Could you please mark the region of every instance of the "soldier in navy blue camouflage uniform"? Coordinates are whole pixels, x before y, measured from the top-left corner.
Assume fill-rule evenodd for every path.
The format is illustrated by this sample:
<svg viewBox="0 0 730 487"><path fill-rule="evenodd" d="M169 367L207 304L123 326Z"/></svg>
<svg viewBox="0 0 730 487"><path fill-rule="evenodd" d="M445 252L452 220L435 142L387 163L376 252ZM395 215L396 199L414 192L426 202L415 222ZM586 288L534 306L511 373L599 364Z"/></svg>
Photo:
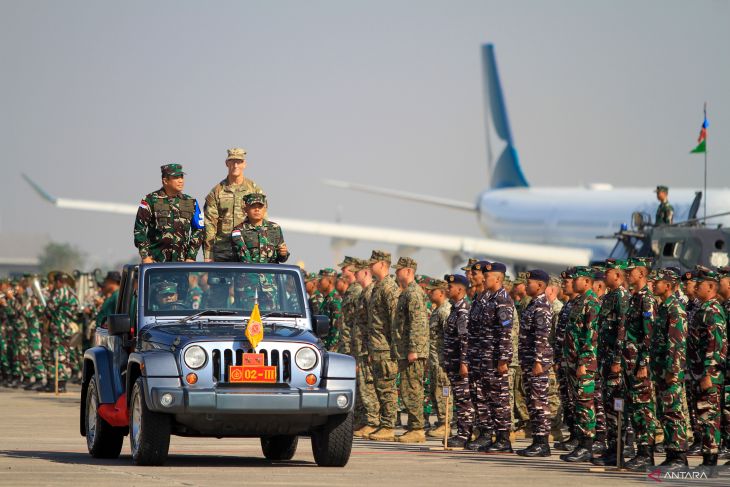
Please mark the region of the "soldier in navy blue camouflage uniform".
<svg viewBox="0 0 730 487"><path fill-rule="evenodd" d="M466 295L469 283L466 277L462 275L447 275L443 278L448 284L448 295L452 305L451 310L444 329L443 364L451 385L455 404L457 433L448 440L447 446L454 448L463 448L472 433L475 412L470 389L468 367L468 341L469 305L466 299Z"/></svg>
<svg viewBox="0 0 730 487"><path fill-rule="evenodd" d="M487 264L483 271L485 275L485 286L488 292L486 304L481 311L479 321L485 328L485 341L482 353L485 358L483 365L484 386L489 402L489 409L495 430L495 440L493 445L480 447L480 451L493 452L512 452L509 436L511 425L509 378L508 366L512 359L513 352L512 335L512 328L515 311L513 300L503 286L506 269L504 264L496 262Z"/></svg>
<svg viewBox="0 0 730 487"><path fill-rule="evenodd" d="M475 291L469 312L468 333L468 368L469 380L472 402L475 412L474 426L479 430L479 435L475 440L467 442L466 449L475 450L491 445L494 428L490 406L485 387L485 352L488 338L486 325L482 319L483 311L487 304L490 293L484 288L484 275L482 271L490 263L486 261L478 261L472 265L472 287Z"/></svg>
<svg viewBox="0 0 730 487"><path fill-rule="evenodd" d="M533 442L528 448L517 451L518 455L530 457L545 457L551 454L548 439L550 431L550 408L548 402L549 370L552 364L553 352L549 341L552 319L552 307L545 293L550 277L544 270L531 270L527 274L526 292L531 299L521 316L520 323L518 356L522 371L528 410L532 427Z"/></svg>

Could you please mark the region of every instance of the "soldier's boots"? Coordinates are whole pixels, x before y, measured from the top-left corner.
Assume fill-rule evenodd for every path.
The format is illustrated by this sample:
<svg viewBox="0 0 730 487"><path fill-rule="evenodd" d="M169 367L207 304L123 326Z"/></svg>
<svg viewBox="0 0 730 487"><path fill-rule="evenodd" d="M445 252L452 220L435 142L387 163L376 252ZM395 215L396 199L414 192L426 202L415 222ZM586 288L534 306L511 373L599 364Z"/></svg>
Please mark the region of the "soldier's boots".
<svg viewBox="0 0 730 487"><path fill-rule="evenodd" d="M32 384L32 386L29 390L37 392L45 392L45 390L47 386L43 381L37 381L36 383Z"/></svg>
<svg viewBox="0 0 730 487"><path fill-rule="evenodd" d="M395 433L394 429L385 427L381 427L371 434L367 437L371 440L378 441L395 441Z"/></svg>
<svg viewBox="0 0 730 487"><path fill-rule="evenodd" d="M399 410L396 415L395 427L402 427L403 425L401 416L401 412Z"/></svg>
<svg viewBox="0 0 730 487"><path fill-rule="evenodd" d="M466 441L465 449L472 451L480 451L481 448L488 447L492 445L492 434L488 431L484 431L480 430L478 437L473 440Z"/></svg>
<svg viewBox="0 0 730 487"><path fill-rule="evenodd" d="M570 452L574 450L578 445L578 437L575 431L572 428L570 431L570 435L568 439L562 442L556 442L553 447L557 450Z"/></svg>
<svg viewBox="0 0 730 487"><path fill-rule="evenodd" d="M375 427L370 425L366 425L361 428L355 431L354 430L353 436L358 437L367 438L369 435L377 430L377 427Z"/></svg>
<svg viewBox="0 0 730 487"><path fill-rule="evenodd" d="M694 471L699 473L700 475L705 474L709 478L713 478L718 476L717 468L717 464L718 454L703 454L703 463L696 467Z"/></svg>
<svg viewBox="0 0 730 487"><path fill-rule="evenodd" d="M601 456L596 456L595 453L591 461L594 465L601 466L617 466L617 446L615 442L611 441L610 440L605 451ZM621 453L623 459L623 450Z"/></svg>
<svg viewBox="0 0 730 487"><path fill-rule="evenodd" d="M639 445L637 453L634 457L625 464L625 468L632 471L645 471L647 468L655 465L653 455L652 448L648 445Z"/></svg>
<svg viewBox="0 0 730 487"><path fill-rule="evenodd" d="M636 455L635 444L634 446L635 439L635 435L633 430L627 430L625 438L623 453L624 453L625 457L632 458Z"/></svg>
<svg viewBox="0 0 730 487"><path fill-rule="evenodd" d="M509 431L497 431L496 435L495 442L488 446L480 447L478 451L482 452L491 453L512 453L513 451L509 437Z"/></svg>
<svg viewBox="0 0 730 487"><path fill-rule="evenodd" d="M430 420L427 414L425 412L424 415L424 429L426 430L431 429L432 425L431 426Z"/></svg>
<svg viewBox="0 0 730 487"><path fill-rule="evenodd" d="M66 383L65 381L59 381L58 384L58 392L61 393L65 393L67 392ZM44 387L43 392L55 392L55 386L54 382L50 382Z"/></svg>
<svg viewBox="0 0 730 487"><path fill-rule="evenodd" d="M565 454L560 456L561 460L568 462L586 462L591 461L592 457L593 438L583 437L579 441L577 446L571 453Z"/></svg>
<svg viewBox="0 0 730 487"><path fill-rule="evenodd" d="M688 469L688 462L686 453L672 450L667 450L666 455L666 460L659 465L664 471L680 471Z"/></svg>
<svg viewBox="0 0 730 487"><path fill-rule="evenodd" d="M654 444L654 448L653 449L654 453L663 454L666 452L665 446L663 442L659 442Z"/></svg>
<svg viewBox="0 0 730 487"><path fill-rule="evenodd" d="M403 443L423 443L426 441L426 437L425 433L423 429L414 429L396 437L396 441Z"/></svg>
<svg viewBox="0 0 730 487"><path fill-rule="evenodd" d="M443 423L441 425L435 428L430 429L427 434L428 437L439 438L443 438L446 431L446 427Z"/></svg>
<svg viewBox="0 0 730 487"><path fill-rule="evenodd" d="M702 442L701 437L695 437L693 442L689 447L687 453L688 455L693 456L698 456L701 454L702 450Z"/></svg>
<svg viewBox="0 0 730 487"><path fill-rule="evenodd" d="M447 441L447 448L464 448L466 445L466 439L462 438L458 436L451 436Z"/></svg>
<svg viewBox="0 0 730 487"><path fill-rule="evenodd" d="M730 450L726 444L724 444L719 448L718 458L723 459L725 459L730 458Z"/></svg>
<svg viewBox="0 0 730 487"><path fill-rule="evenodd" d="M539 435L533 435L533 443L527 448L516 451L517 455L527 457L547 457L551 456L550 448L547 436Z"/></svg>
<svg viewBox="0 0 730 487"><path fill-rule="evenodd" d="M594 457L603 455L607 451L606 438L605 432L600 434L597 434L595 439L593 443L592 452Z"/></svg>

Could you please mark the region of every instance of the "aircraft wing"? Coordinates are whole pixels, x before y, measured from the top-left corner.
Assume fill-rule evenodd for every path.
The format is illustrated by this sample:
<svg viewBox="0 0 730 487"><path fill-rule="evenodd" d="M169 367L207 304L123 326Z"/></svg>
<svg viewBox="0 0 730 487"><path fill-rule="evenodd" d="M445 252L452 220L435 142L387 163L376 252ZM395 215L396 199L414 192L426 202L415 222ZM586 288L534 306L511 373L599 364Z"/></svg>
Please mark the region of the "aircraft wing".
<svg viewBox="0 0 730 487"><path fill-rule="evenodd" d="M491 259L511 263L516 262L538 266L565 267L589 264L591 254L589 250L564 247L502 241L498 240L379 227L366 226L277 217L273 219L282 226L285 232L291 232L322 236L349 241L365 241L389 244L416 249L432 249L455 255L486 256ZM22 176L42 198L59 208L94 211L130 215L136 215L138 205L112 203L62 198L52 196L27 176Z"/></svg>

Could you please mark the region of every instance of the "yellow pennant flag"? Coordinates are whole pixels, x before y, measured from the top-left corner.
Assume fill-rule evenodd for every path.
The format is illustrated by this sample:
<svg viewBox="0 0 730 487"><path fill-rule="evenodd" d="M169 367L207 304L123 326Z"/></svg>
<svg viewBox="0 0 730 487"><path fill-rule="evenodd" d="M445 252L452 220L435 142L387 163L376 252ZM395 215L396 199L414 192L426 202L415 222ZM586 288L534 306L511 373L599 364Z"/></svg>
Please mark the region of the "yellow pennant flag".
<svg viewBox="0 0 730 487"><path fill-rule="evenodd" d="M245 334L251 345L255 352L258 344L262 341L264 333L263 332L263 327L258 303L256 302L250 316L245 332Z"/></svg>

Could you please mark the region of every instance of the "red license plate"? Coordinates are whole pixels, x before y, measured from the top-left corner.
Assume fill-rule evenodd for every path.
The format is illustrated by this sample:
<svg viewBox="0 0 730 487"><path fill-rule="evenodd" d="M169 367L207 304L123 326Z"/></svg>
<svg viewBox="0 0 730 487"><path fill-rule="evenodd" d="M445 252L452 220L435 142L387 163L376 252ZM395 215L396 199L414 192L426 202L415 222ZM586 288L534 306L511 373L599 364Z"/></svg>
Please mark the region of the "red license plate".
<svg viewBox="0 0 730 487"><path fill-rule="evenodd" d="M229 383L277 383L277 366L249 366L243 365L241 366L229 366Z"/></svg>

